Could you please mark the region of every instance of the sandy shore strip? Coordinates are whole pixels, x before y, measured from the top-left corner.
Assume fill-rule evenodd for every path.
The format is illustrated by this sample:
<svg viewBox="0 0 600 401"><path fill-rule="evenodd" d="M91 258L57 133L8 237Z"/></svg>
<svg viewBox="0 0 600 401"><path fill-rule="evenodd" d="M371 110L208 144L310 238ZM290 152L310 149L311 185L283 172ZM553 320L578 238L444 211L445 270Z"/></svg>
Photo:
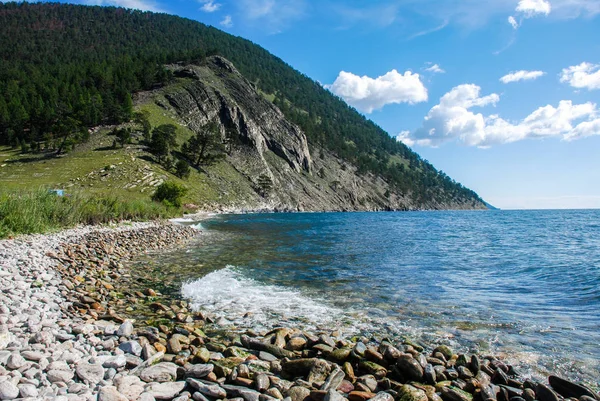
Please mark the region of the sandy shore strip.
<svg viewBox="0 0 600 401"><path fill-rule="evenodd" d="M299 401L557 401L565 399L584 401L600 400L599 395L587 387L552 376L544 384L523 379L510 365L492 356L457 354L447 347L360 337L346 339L333 329L309 332L290 327L281 327L265 333L249 331L242 333L227 332L220 328L209 314L191 310L184 300L165 297L151 288L139 291L122 287L126 276L136 276L125 267L127 260L149 250L170 249L195 237L198 231L190 227L166 223L133 223L110 228L83 227L48 235L27 236L0 242L0 400L73 400L128 401L172 400ZM135 321L127 314L128 304L146 305L155 315L155 321Z"/></svg>

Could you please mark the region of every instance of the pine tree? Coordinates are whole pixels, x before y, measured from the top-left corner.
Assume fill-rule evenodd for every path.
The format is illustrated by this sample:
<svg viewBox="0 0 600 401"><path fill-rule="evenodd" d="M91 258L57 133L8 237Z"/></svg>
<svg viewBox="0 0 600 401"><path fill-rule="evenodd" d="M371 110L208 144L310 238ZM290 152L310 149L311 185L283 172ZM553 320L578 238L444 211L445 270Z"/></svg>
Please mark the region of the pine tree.
<svg viewBox="0 0 600 401"><path fill-rule="evenodd" d="M200 130L186 142L182 148L182 153L190 160L194 167L198 168L202 165L211 165L224 158L225 156L225 148L217 124L211 123L204 127Z"/></svg>

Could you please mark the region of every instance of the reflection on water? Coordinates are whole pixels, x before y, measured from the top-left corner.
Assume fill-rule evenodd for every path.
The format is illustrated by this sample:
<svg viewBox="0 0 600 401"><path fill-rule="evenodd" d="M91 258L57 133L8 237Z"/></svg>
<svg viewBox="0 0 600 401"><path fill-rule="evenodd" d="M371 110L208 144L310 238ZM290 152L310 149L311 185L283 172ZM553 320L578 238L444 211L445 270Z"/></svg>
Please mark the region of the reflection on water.
<svg viewBox="0 0 600 401"><path fill-rule="evenodd" d="M446 342L467 351L510 353L512 362L535 365L590 382L597 380L600 356L600 311L600 211L495 211L489 212L359 213L345 214L284 214L221 216L202 222L205 232L198 244L183 252L157 255L137 262L164 278L164 291L181 292L198 307L215 311L241 326L267 326L281 324L301 324L310 327L334 325L348 331L368 331L382 335L410 336L428 342Z"/></svg>

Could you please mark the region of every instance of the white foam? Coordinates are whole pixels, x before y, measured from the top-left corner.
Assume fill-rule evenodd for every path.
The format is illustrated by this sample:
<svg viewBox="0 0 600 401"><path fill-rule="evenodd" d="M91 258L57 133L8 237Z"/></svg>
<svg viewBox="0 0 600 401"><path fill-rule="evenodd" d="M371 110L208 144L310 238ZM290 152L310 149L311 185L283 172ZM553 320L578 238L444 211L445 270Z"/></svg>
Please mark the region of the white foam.
<svg viewBox="0 0 600 401"><path fill-rule="evenodd" d="M173 218L168 221L175 223L189 223L194 222L194 220L190 218Z"/></svg>
<svg viewBox="0 0 600 401"><path fill-rule="evenodd" d="M246 326L254 328L269 328L292 323L295 327L314 328L320 326L331 328L339 327L348 316L341 310L318 300L309 297L296 290L273 285L266 285L246 277L235 267L227 266L226 268L213 272L197 280L182 284L182 295L190 300L193 309L207 311L224 318L239 326Z"/></svg>

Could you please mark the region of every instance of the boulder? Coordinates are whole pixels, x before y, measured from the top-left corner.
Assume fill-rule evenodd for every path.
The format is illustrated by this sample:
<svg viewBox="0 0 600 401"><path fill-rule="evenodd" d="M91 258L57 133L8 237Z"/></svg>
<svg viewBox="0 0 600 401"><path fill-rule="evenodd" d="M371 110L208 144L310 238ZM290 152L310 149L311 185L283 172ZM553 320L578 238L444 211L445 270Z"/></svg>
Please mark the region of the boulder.
<svg viewBox="0 0 600 401"><path fill-rule="evenodd" d="M175 381L177 377L177 372L178 366L173 363L167 362L162 362L155 365L146 368L142 370L140 374L140 378L144 381L149 383L154 382L162 383Z"/></svg>

